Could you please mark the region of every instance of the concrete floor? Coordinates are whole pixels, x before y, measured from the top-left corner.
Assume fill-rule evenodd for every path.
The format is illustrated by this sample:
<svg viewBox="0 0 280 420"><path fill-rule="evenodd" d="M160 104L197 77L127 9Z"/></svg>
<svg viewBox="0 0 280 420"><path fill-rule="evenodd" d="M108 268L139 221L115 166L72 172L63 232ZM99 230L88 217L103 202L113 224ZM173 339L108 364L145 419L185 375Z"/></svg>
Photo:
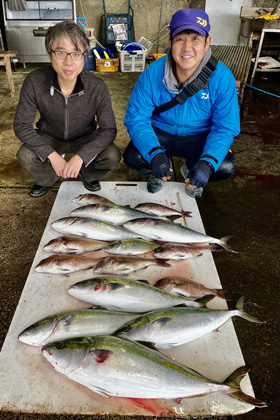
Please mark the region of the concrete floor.
<svg viewBox="0 0 280 420"><path fill-rule="evenodd" d="M280 318L278 309L279 299L278 285L280 269L279 265L279 235L280 145L279 141L280 123L280 104L279 99L246 87L241 112L242 132L236 139L232 148L239 164L239 169L236 175L228 181L208 185L198 204L206 232L210 235L220 237L226 233L233 235L230 244L239 254L217 253L213 255L223 288L228 291L228 307L233 307L238 297L244 294L246 303L245 310L265 321L266 324L258 325L247 322L241 319L234 319L234 323L246 364L251 367L250 376L256 397L267 402L267 408L252 411L241 416L234 416L233 420L276 420L280 417L279 355L279 326ZM2 258L0 290L0 348L3 343L27 277L57 193L57 186L41 199L31 199L27 193L33 181L17 166L13 152L16 146L9 150L8 140L1 153L10 164L6 166L7 172L0 163L0 171L3 175L0 191L0 204L1 232L0 242ZM122 100L122 112L124 112L129 93L118 87L125 82L130 91L137 78L135 74L101 75L108 84L110 92L114 92L113 105L116 112L119 107L118 98ZM0 412L0 420L43 420L98 419L92 416L41 415L28 413L6 413ZM280 96L279 76L274 73L257 74L254 85ZM119 168L106 176L103 180L144 180L129 172L122 162ZM1 92L1 107L6 102L7 113L13 114L15 105L5 93ZM119 119L119 133L117 143L123 151L128 139ZM7 123L7 118L1 113L1 130ZM178 170L178 182L182 181ZM119 416L114 416L114 420L120 420ZM109 420L108 416L100 418Z"/></svg>

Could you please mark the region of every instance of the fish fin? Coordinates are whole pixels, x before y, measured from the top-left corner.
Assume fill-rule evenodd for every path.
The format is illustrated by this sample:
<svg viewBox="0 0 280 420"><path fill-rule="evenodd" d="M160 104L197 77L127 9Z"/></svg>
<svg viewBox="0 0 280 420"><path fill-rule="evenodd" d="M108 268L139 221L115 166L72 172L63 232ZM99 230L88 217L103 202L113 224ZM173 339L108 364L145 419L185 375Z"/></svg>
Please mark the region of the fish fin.
<svg viewBox="0 0 280 420"><path fill-rule="evenodd" d="M195 300L195 302L199 303L200 305L201 303L201 307L206 307L208 302L209 302L216 296L214 295L207 295L202 297L201 297Z"/></svg>
<svg viewBox="0 0 280 420"><path fill-rule="evenodd" d="M154 321L152 321L152 324L160 324L158 325L163 326L166 325L171 319L172 321L172 318L167 316L165 316L163 317L158 318Z"/></svg>
<svg viewBox="0 0 280 420"><path fill-rule="evenodd" d="M219 297L223 299L226 299L225 293L227 293L227 291L223 289L213 289L213 292L215 292L215 294Z"/></svg>
<svg viewBox="0 0 280 420"><path fill-rule="evenodd" d="M170 261L167 259L156 259L157 263L162 266L166 267L170 267L172 265L170 264L166 261Z"/></svg>
<svg viewBox="0 0 280 420"><path fill-rule="evenodd" d="M266 407L268 407L266 403L255 398L254 397L244 393L241 389L240 387L240 383L241 381L249 371L249 367L243 366L234 371L224 382L224 384L229 386L230 387L226 392L230 397L235 398L241 401L252 405L259 408Z"/></svg>
<svg viewBox="0 0 280 420"><path fill-rule="evenodd" d="M233 237L234 236L224 236L226 237L222 237L220 240L219 239L217 243L223 248L230 252L234 253L238 253L238 252L233 250L228 246L227 241Z"/></svg>
<svg viewBox="0 0 280 420"><path fill-rule="evenodd" d="M116 290L120 288L124 287L124 285L119 283L112 283L114 282L107 284L108 289L112 290Z"/></svg>
<svg viewBox="0 0 280 420"><path fill-rule="evenodd" d="M267 323L264 321L260 321L258 318L246 313L243 308L244 302L244 296L241 296L238 300L236 304L236 308L239 312L239 316L242 318L247 320L251 322L262 324Z"/></svg>
<svg viewBox="0 0 280 420"><path fill-rule="evenodd" d="M175 219L176 221L177 219L182 217L182 215L178 214L180 215L175 215L165 216L167 219L172 221L172 223Z"/></svg>
<svg viewBox="0 0 280 420"><path fill-rule="evenodd" d="M113 352L109 350L99 349L94 349L96 350L91 350L90 353L93 357L94 361L100 364L103 364L110 356Z"/></svg>
<svg viewBox="0 0 280 420"><path fill-rule="evenodd" d="M137 341L138 343L144 345L144 346L149 348L155 350L156 348L155 344L153 342L145 341Z"/></svg>

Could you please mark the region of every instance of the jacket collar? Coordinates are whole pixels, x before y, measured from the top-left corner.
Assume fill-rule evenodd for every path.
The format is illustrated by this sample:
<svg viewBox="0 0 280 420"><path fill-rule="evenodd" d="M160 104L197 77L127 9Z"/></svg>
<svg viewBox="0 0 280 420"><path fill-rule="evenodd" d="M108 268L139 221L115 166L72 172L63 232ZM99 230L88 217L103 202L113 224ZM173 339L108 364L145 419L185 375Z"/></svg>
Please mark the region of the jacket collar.
<svg viewBox="0 0 280 420"><path fill-rule="evenodd" d="M173 70L175 63L172 56L171 51L171 49L169 49L166 56L164 75L163 82L167 90L171 93L173 93L178 94L181 90L178 86L178 82L174 74ZM209 47L204 56L201 62L198 67L194 73L184 84L182 88L189 85L198 75L201 71L202 69L209 60L211 56L211 48Z"/></svg>
<svg viewBox="0 0 280 420"><path fill-rule="evenodd" d="M73 91L71 95L84 93L83 92L84 90L84 84L81 77L81 73L77 76L77 80ZM54 69L53 71L53 75L51 83L51 93L53 89L53 88L57 90L62 93L58 82L57 75L57 74Z"/></svg>

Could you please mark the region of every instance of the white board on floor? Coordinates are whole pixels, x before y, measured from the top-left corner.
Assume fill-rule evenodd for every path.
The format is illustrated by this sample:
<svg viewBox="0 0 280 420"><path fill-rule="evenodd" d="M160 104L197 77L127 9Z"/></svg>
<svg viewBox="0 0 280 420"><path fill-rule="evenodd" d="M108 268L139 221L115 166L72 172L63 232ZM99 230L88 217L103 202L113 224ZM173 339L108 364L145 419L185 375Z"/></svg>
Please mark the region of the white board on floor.
<svg viewBox="0 0 280 420"><path fill-rule="evenodd" d="M44 358L39 347L29 346L17 340L18 334L31 324L49 315L69 310L89 307L89 305L81 302L70 296L67 292L70 285L93 276L91 270L73 273L68 276L39 273L34 271L35 266L50 254L42 250L43 246L52 239L61 235L50 226L53 221L69 215L78 205L72 202L72 198L87 192L80 181L62 182L59 190L14 316L0 355L0 410L8 411L67 414L168 416L172 417L183 416L201 416L238 415L253 410L252 406L219 392L200 397L184 399L180 403L165 399L159 400L132 401L119 398L108 398L102 397L56 372ZM223 381L237 368L245 364L238 340L231 319L220 328L218 332L212 332L197 340L164 353L213 380ZM167 182L160 193L154 194L147 193L146 182L101 182L102 189L97 193L120 205L129 205L133 207L142 202L155 202L180 210L182 205L183 210L192 212L192 217L186 219L188 227L201 233L205 232L196 201L185 194L184 183ZM211 252L202 256L172 264L170 268L153 266L134 273L130 278L147 279L152 284L160 278L172 275L190 278L212 288L222 288ZM226 301L216 297L208 306L218 309L227 309ZM242 381L242 388L245 393L254 395L248 374ZM230 234L230 225L225 227L224 237ZM184 223L182 218L175 223Z"/></svg>

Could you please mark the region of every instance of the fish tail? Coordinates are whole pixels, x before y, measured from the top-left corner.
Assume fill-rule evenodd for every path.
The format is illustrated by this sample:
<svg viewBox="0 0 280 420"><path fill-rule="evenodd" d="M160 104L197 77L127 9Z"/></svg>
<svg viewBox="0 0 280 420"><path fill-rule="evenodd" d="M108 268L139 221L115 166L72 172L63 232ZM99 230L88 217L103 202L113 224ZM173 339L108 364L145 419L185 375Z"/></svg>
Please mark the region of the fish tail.
<svg viewBox="0 0 280 420"><path fill-rule="evenodd" d="M170 267L172 265L167 262L170 260L166 259L156 259L157 263L162 266L166 267Z"/></svg>
<svg viewBox="0 0 280 420"><path fill-rule="evenodd" d="M218 242L219 245L223 248L230 252L237 253L239 252L233 250L228 246L227 241L233 237L231 236L224 236L226 237L222 237Z"/></svg>
<svg viewBox="0 0 280 420"><path fill-rule="evenodd" d="M208 302L209 302L215 297L214 293L213 295L206 295L202 297L196 299L195 302L199 303L201 306L202 307L206 307Z"/></svg>
<svg viewBox="0 0 280 420"><path fill-rule="evenodd" d="M191 214L193 212L189 211L182 211L182 216L189 217L191 218L192 217Z"/></svg>
<svg viewBox="0 0 280 420"><path fill-rule="evenodd" d="M217 296L223 299L226 299L225 293L227 292L223 289L213 289L213 291L216 295Z"/></svg>
<svg viewBox="0 0 280 420"><path fill-rule="evenodd" d="M248 373L249 369L247 366L242 366L234 371L223 383L229 387L227 391L226 392L230 397L235 398L241 401L249 404L259 408L266 407L267 405L266 403L255 398L254 397L244 393L241 389L240 387L240 383L247 373Z"/></svg>
<svg viewBox="0 0 280 420"><path fill-rule="evenodd" d="M251 315L245 312L243 308L244 302L244 296L241 296L237 302L236 304L236 308L239 312L238 316L239 315L242 318L247 320L251 322L262 324L266 322L264 321L260 321L258 318Z"/></svg>

